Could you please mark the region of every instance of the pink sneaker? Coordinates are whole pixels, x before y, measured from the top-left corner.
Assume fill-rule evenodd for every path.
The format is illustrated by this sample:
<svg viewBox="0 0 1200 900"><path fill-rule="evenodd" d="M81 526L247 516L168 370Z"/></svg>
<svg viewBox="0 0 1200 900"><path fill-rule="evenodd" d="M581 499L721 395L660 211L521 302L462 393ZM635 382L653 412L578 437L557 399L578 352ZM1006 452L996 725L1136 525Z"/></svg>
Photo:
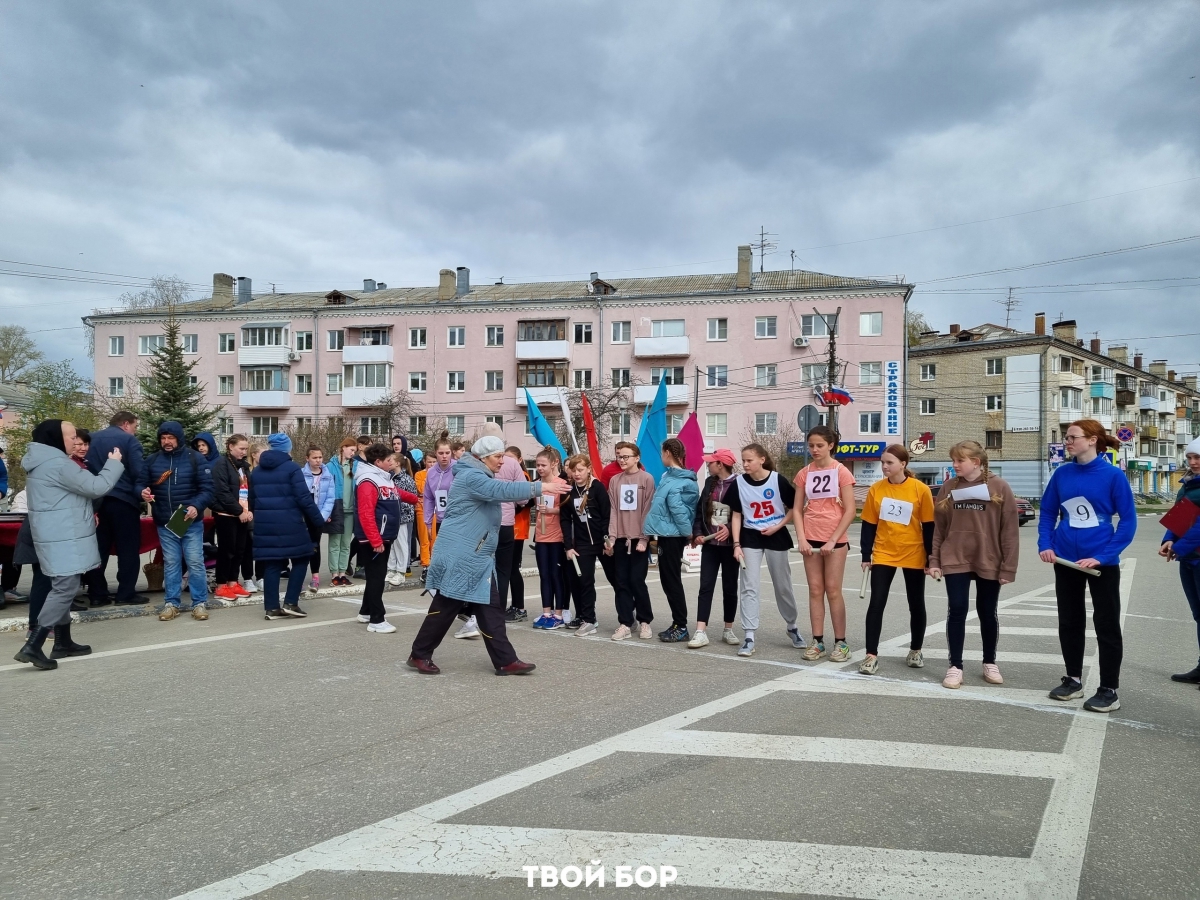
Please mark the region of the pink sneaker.
<svg viewBox="0 0 1200 900"><path fill-rule="evenodd" d="M985 682L992 684L999 685L1004 683L1003 679L997 665L993 664L983 663L982 669Z"/></svg>
<svg viewBox="0 0 1200 900"><path fill-rule="evenodd" d="M945 678L942 683L944 687L951 689L957 689L961 687L963 680L963 671L959 668L952 666L948 668Z"/></svg>

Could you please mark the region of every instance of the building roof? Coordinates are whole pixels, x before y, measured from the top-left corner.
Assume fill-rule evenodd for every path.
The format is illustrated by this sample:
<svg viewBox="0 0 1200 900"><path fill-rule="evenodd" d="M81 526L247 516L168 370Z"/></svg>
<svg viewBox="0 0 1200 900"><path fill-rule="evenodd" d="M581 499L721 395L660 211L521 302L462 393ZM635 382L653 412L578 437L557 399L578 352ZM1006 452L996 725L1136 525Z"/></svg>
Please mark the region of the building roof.
<svg viewBox="0 0 1200 900"><path fill-rule="evenodd" d="M27 410L30 406L29 388L22 382L11 382L9 383L0 383L0 406L7 409L18 411Z"/></svg>

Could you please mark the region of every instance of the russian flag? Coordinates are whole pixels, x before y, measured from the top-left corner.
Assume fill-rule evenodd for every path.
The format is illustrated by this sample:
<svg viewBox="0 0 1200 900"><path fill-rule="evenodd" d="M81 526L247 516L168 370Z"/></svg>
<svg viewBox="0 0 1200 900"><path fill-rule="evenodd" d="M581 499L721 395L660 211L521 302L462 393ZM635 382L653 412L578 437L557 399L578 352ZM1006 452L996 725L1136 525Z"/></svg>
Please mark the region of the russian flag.
<svg viewBox="0 0 1200 900"><path fill-rule="evenodd" d="M843 387L832 386L825 389L821 394L821 398L825 406L837 406L846 405L853 402L853 397Z"/></svg>

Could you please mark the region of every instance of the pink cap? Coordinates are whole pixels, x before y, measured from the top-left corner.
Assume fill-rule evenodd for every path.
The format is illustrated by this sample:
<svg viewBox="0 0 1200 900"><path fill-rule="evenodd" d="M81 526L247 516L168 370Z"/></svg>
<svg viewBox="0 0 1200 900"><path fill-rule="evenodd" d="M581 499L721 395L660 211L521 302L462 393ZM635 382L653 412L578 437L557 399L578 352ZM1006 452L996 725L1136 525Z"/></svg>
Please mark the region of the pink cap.
<svg viewBox="0 0 1200 900"><path fill-rule="evenodd" d="M703 455L704 462L718 462L723 464L732 469L736 466L736 458L731 450L724 448L718 448L713 453Z"/></svg>

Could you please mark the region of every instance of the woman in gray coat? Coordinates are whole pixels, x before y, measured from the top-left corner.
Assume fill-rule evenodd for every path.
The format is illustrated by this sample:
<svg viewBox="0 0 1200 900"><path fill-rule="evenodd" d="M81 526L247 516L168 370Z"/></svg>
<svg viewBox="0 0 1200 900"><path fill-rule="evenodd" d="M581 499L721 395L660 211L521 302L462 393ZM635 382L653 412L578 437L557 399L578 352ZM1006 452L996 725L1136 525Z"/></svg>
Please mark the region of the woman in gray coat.
<svg viewBox="0 0 1200 900"><path fill-rule="evenodd" d="M29 521L35 550L42 570L51 580L51 588L38 617L37 626L14 658L42 669L56 669L56 658L91 653L91 647L74 643L70 634L70 605L79 588L81 574L96 568L100 564L93 501L108 494L124 472L119 448L111 451L100 474L93 475L73 462L65 448L75 446L75 428L69 421L47 420L36 426L21 463L25 471ZM43 654L42 645L52 627L56 633L51 659Z"/></svg>

